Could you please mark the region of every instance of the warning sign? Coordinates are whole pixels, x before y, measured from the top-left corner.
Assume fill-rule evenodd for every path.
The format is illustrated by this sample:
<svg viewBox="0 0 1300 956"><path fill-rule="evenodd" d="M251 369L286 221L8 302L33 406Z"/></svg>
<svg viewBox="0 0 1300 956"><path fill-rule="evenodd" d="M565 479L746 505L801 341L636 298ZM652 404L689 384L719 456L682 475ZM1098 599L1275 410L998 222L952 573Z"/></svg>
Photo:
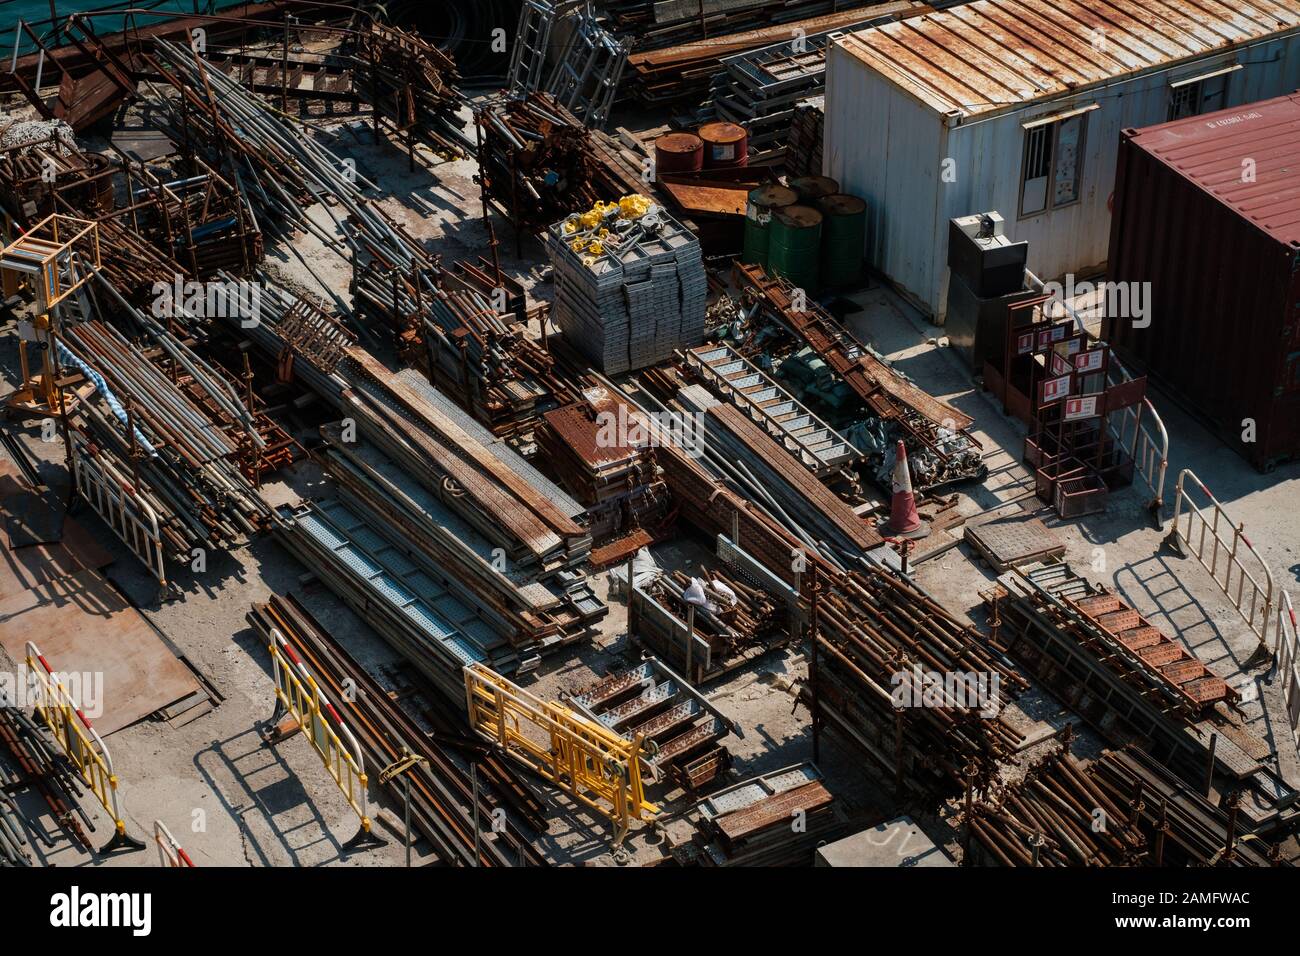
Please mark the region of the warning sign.
<svg viewBox="0 0 1300 956"><path fill-rule="evenodd" d="M1058 377L1046 379L1041 382L1039 388L1039 406L1046 406L1068 396L1071 390L1072 375L1067 374Z"/></svg>
<svg viewBox="0 0 1300 956"><path fill-rule="evenodd" d="M1063 421L1073 421L1098 417L1101 413L1101 395L1093 394L1066 399L1063 411Z"/></svg>

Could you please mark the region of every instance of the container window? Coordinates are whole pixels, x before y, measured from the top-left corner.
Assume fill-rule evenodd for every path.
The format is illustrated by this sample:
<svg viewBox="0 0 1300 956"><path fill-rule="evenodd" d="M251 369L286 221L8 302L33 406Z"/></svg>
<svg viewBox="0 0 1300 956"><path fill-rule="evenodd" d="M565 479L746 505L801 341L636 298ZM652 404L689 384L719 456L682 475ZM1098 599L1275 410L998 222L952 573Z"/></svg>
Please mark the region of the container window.
<svg viewBox="0 0 1300 956"><path fill-rule="evenodd" d="M1227 100L1228 73L1176 86L1170 90L1170 103L1168 117L1170 121L1203 114L1225 108Z"/></svg>
<svg viewBox="0 0 1300 956"><path fill-rule="evenodd" d="M1053 122L1027 128L1025 135L1020 213L1021 218L1043 212L1049 207L1056 208L1072 204L1080 199L1086 112Z"/></svg>
<svg viewBox="0 0 1300 956"><path fill-rule="evenodd" d="M1024 174L1021 201L1021 215L1027 215L1043 211L1046 207L1048 177L1051 167L1051 143L1054 124L1027 129L1025 138Z"/></svg>

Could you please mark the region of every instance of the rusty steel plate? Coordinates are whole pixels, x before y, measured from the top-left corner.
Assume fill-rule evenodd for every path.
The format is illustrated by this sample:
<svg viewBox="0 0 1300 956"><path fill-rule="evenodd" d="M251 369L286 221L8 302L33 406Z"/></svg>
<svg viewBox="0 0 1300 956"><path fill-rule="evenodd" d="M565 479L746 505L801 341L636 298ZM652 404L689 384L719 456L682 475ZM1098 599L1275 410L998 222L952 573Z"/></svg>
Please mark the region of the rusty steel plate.
<svg viewBox="0 0 1300 956"><path fill-rule="evenodd" d="M1162 667L1179 660L1186 656L1182 648L1172 642L1168 642L1146 648L1138 652L1139 656L1148 664L1154 667Z"/></svg>
<svg viewBox="0 0 1300 956"><path fill-rule="evenodd" d="M1038 518L1028 517L1012 517L966 526L963 537L1000 573L1021 565L1063 555L1066 547L1059 537Z"/></svg>
<svg viewBox="0 0 1300 956"><path fill-rule="evenodd" d="M16 664L22 665L25 641L33 640L55 672L90 676L103 712L89 714L96 731L105 736L201 689L192 674L163 642L150 624L97 571L81 570L0 600L0 644ZM91 709L89 697L80 703Z"/></svg>
<svg viewBox="0 0 1300 956"><path fill-rule="evenodd" d="M1175 662L1160 668L1161 674L1170 682L1176 684L1185 684L1205 676L1207 669L1198 659L1189 659Z"/></svg>
<svg viewBox="0 0 1300 956"><path fill-rule="evenodd" d="M1182 692L1203 705L1225 699L1228 695L1228 687L1224 679L1214 676L1207 676L1181 686Z"/></svg>
<svg viewBox="0 0 1300 956"><path fill-rule="evenodd" d="M1145 626L1126 631L1118 636L1119 641L1131 650L1136 651L1164 642L1167 637L1158 629L1151 626Z"/></svg>
<svg viewBox="0 0 1300 956"><path fill-rule="evenodd" d="M1118 610L1098 616L1096 620L1099 625L1112 633L1116 634L1140 627L1143 623L1140 615L1136 610L1126 609Z"/></svg>
<svg viewBox="0 0 1300 956"><path fill-rule="evenodd" d="M1119 598L1110 594L1103 594L1086 597L1075 602L1079 610L1090 617L1095 617L1127 607Z"/></svg>

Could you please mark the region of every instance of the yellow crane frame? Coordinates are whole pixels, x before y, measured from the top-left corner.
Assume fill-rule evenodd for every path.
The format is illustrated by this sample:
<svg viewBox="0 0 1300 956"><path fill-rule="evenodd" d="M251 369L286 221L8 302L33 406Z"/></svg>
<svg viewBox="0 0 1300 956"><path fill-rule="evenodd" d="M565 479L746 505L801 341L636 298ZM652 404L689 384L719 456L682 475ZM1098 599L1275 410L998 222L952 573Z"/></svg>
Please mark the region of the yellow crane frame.
<svg viewBox="0 0 1300 956"><path fill-rule="evenodd" d="M641 774L642 736L629 740L565 706L537 698L482 664L473 663L464 668L468 714L473 730L585 806L609 819L615 828L613 847L619 848L634 821L652 821L660 809L646 799Z"/></svg>

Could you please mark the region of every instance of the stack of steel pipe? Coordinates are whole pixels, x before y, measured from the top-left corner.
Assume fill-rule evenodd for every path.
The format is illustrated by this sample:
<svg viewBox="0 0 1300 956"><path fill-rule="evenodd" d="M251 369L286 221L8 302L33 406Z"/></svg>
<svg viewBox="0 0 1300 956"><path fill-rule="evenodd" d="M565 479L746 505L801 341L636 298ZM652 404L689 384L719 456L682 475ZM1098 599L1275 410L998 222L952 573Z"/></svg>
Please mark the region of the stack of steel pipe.
<svg viewBox="0 0 1300 956"><path fill-rule="evenodd" d="M1259 833L1248 818L1235 794L1227 794L1218 806L1138 747L1129 746L1120 751L1107 751L1088 768L1093 782L1118 808L1123 819L1142 829L1150 846L1146 865L1167 866L1279 866L1280 856L1270 842L1287 838L1287 827ZM1296 818L1291 814L1291 830Z"/></svg>
<svg viewBox="0 0 1300 956"><path fill-rule="evenodd" d="M59 350L60 361L85 376L92 388L82 389L72 417L73 425L90 443L96 464L148 500L163 522L162 532L174 554L187 554L192 547L230 541L261 529L270 513L248 476L258 470L257 461L270 450L257 422L231 384L172 333L149 316L129 306L101 275L95 288L108 291L149 341L148 348L131 343L119 330L96 319L65 326Z"/></svg>
<svg viewBox="0 0 1300 956"><path fill-rule="evenodd" d="M26 787L40 798L53 819L76 845L89 852L93 849L87 830L94 831L93 821L78 803L83 792L82 785L65 758L57 753L49 737L31 716L13 707L0 707L0 745L17 771L17 779L4 788L11 794L19 791L14 787ZM56 845L53 837L41 829L29 828L46 847L52 848ZM21 852L22 841L17 842Z"/></svg>
<svg viewBox="0 0 1300 956"><path fill-rule="evenodd" d="M967 864L985 860L1004 866L1080 867L1141 865L1146 847L1146 839L1131 819L1129 806L1110 797L1064 747L1027 771L1021 779L994 790L994 799L973 802L965 822L969 831L967 852L976 854Z"/></svg>
<svg viewBox="0 0 1300 956"><path fill-rule="evenodd" d="M1023 739L1000 714L1004 705L1028 685L1013 665L909 580L886 570L829 576L813 598L811 615L817 658L802 696L812 707L814 721L827 723L893 775L896 789L929 797L961 788L970 765L986 783L999 763L1010 758Z"/></svg>
<svg viewBox="0 0 1300 956"><path fill-rule="evenodd" d="M455 720L445 711L425 712L425 718L436 717L435 733L429 734L295 599L273 595L267 604L255 604L248 619L264 637L276 629L295 648L360 743L370 781L377 784L381 771L411 753L423 758L403 774L382 785L393 806L402 812L409 780L411 826L426 838L441 860L453 866L546 866L546 859L533 847L533 841L546 827L541 804L514 770L471 735L463 720ZM479 764L475 773L468 762Z"/></svg>

